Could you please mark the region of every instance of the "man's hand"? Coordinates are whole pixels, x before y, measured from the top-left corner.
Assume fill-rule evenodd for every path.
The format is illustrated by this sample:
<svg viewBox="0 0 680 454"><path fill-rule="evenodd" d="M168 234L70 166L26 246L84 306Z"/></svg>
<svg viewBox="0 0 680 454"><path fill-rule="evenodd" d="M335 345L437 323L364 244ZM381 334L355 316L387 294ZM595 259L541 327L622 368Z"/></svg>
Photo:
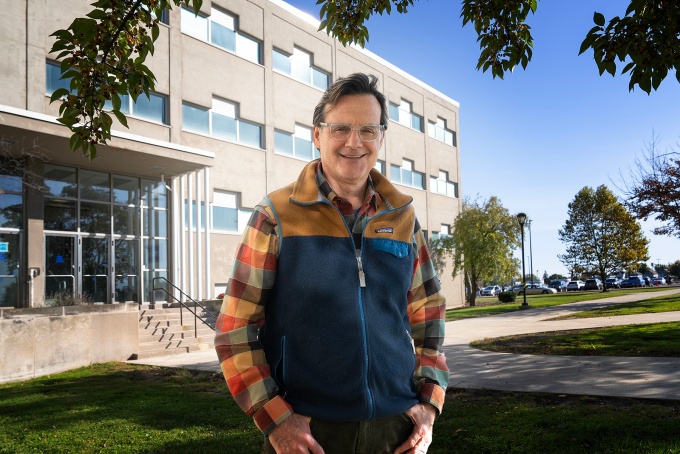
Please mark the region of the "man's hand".
<svg viewBox="0 0 680 454"><path fill-rule="evenodd" d="M312 436L310 428L310 417L297 414L293 414L270 433L268 437L271 444L278 454L292 454L301 453L324 454L324 450Z"/></svg>
<svg viewBox="0 0 680 454"><path fill-rule="evenodd" d="M433 424L436 417L437 411L431 404L423 403L419 403L405 412L411 419L414 425L414 430L407 440L398 447L393 454L399 454L409 452L417 454L425 454L432 441Z"/></svg>

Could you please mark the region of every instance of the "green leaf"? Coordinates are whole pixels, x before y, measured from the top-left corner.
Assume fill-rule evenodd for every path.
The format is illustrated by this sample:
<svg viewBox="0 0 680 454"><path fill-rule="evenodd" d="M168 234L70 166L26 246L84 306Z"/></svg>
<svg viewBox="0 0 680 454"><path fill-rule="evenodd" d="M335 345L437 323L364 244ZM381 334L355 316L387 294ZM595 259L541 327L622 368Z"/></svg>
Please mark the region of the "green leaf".
<svg viewBox="0 0 680 454"><path fill-rule="evenodd" d="M603 14L596 12L595 11L593 19L594 23L602 27L605 25L605 19Z"/></svg>
<svg viewBox="0 0 680 454"><path fill-rule="evenodd" d="M127 119L125 115L119 110L112 110L112 112L116 117L121 124L127 128L128 128Z"/></svg>
<svg viewBox="0 0 680 454"><path fill-rule="evenodd" d="M65 125L70 127L78 122L78 119L74 117L59 117L61 118L57 118L57 121Z"/></svg>
<svg viewBox="0 0 680 454"><path fill-rule="evenodd" d="M152 40L155 41L158 39L160 31L160 26L159 28L158 24L154 24L151 29L152 36Z"/></svg>
<svg viewBox="0 0 680 454"><path fill-rule="evenodd" d="M93 18L91 19L104 20L109 19L109 15L104 11L100 9L94 9L89 14L88 12L87 17Z"/></svg>
<svg viewBox="0 0 680 454"><path fill-rule="evenodd" d="M70 93L68 89L64 88L59 88L53 92L50 98L50 103L54 102L54 101L66 96Z"/></svg>

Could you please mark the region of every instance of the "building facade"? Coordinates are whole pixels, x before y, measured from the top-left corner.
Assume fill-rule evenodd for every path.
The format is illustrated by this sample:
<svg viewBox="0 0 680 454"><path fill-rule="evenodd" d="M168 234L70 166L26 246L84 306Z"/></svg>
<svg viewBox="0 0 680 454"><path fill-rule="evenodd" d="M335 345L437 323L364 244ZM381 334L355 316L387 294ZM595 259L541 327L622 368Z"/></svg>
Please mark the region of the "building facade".
<svg viewBox="0 0 680 454"><path fill-rule="evenodd" d="M336 79L358 71L376 75L389 102L389 124L377 168L413 198L418 219L429 237L449 233L453 221L461 209L458 103L366 50L343 46L318 30L318 21L279 0L204 0L199 16L178 7L164 16L155 54L147 62L158 80L150 98L123 99L129 130L115 122L108 146L99 145L94 161L69 148L70 131L56 121L59 103L50 103L50 94L69 82L61 79L59 63L49 51L54 41L49 35L90 11L89 2L82 0L17 0L6 4L0 17L0 170L0 307L31 307L64 303L69 297L97 303L135 302L143 304L168 297L154 288L165 287L175 298L212 299L224 291L240 235L253 207L268 193L293 181L305 163L319 156L312 142L312 111L325 89ZM449 308L464 304L462 279L452 277L449 265L440 276Z"/></svg>

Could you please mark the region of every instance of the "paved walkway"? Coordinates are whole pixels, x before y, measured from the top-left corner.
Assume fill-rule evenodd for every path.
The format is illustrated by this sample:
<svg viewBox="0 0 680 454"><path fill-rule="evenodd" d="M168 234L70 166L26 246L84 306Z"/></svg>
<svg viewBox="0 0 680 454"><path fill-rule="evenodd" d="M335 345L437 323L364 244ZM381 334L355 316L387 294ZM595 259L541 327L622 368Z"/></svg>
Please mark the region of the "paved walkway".
<svg viewBox="0 0 680 454"><path fill-rule="evenodd" d="M575 312L680 292L678 288L652 293L645 292L587 302L520 311L499 315L450 322L446 324L445 352L451 373L450 387L504 390L651 398L680 400L680 358L594 357L538 355L521 355L480 351L469 347L470 341L491 337L549 331L673 321L680 321L680 311L654 314L565 320L554 321L550 319ZM215 352L211 349L182 355L176 355L128 361L132 363L213 371L220 371Z"/></svg>

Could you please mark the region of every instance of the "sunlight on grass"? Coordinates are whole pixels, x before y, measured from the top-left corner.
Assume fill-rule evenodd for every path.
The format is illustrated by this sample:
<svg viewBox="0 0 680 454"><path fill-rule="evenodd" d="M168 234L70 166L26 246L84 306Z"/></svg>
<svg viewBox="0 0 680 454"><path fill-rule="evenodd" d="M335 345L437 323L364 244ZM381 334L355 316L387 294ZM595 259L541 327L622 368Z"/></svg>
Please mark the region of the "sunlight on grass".
<svg viewBox="0 0 680 454"><path fill-rule="evenodd" d="M650 357L680 357L680 322L630 325L613 327L563 331L556 331L541 333L485 339L472 342L470 346L483 350L518 354L595 356Z"/></svg>
<svg viewBox="0 0 680 454"><path fill-rule="evenodd" d="M647 292L651 293L670 289L662 287L651 287L653 288L639 289L611 290L604 292L564 292L555 294L543 295L527 295L527 303L534 308L539 308L567 304L576 302L596 300L634 293ZM518 296L516 302L512 303L502 303L498 301L496 297L490 298L478 298L477 301L478 306L450 309L446 311L446 321L450 321L489 315L496 315L520 310L520 306L522 303L522 298Z"/></svg>
<svg viewBox="0 0 680 454"><path fill-rule="evenodd" d="M173 453L260 453L262 437L250 418L244 415L228 394L220 374L114 363L107 363L23 382L0 385L0 452L15 453ZM670 401L456 389L452 388L447 391L444 413L436 420L430 454L473 453L573 454L587 452L650 452L667 453L680 452L680 401Z"/></svg>

